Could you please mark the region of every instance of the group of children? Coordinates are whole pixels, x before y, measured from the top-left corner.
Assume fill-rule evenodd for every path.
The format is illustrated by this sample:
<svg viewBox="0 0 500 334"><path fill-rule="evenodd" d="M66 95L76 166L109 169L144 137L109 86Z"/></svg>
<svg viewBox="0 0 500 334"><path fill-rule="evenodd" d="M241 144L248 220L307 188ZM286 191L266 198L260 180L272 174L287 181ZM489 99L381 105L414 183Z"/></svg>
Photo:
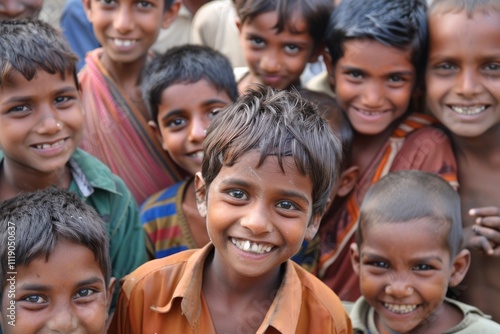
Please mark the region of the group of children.
<svg viewBox="0 0 500 334"><path fill-rule="evenodd" d="M85 67L76 75L76 58L53 27L36 20L0 21L0 188L1 326L5 333L63 332L116 333L350 333L497 333L500 327L481 312L500 322L499 301L500 210L496 167L499 163L500 3L495 0L433 0L428 9L425 1L343 0L333 10L333 0L239 0L235 2L242 50L249 68L235 72L226 58L211 48L185 45L156 56L149 51L159 32L173 22L179 8L169 0L152 0L147 2L84 0L83 4L101 47L87 54ZM328 71L301 88L300 77L306 65L322 54Z"/></svg>

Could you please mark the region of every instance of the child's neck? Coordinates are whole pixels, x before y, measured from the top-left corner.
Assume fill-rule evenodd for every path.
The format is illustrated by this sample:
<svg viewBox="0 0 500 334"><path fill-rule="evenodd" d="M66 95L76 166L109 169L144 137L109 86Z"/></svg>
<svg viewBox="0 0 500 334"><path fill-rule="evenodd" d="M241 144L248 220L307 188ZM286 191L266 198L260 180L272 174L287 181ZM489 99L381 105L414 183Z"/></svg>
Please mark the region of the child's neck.
<svg viewBox="0 0 500 334"><path fill-rule="evenodd" d="M28 168L17 166L10 166L5 160L0 169L0 201L2 201L16 196L22 192L30 192L54 186L60 189L66 189L69 187L72 178L70 169L67 165L62 169L49 174L36 172Z"/></svg>
<svg viewBox="0 0 500 334"><path fill-rule="evenodd" d="M458 159L461 154L467 158L478 159L490 164L497 166L500 164L500 123L490 129L485 133L480 136L471 138L472 137L461 137L451 133L451 136L456 153Z"/></svg>

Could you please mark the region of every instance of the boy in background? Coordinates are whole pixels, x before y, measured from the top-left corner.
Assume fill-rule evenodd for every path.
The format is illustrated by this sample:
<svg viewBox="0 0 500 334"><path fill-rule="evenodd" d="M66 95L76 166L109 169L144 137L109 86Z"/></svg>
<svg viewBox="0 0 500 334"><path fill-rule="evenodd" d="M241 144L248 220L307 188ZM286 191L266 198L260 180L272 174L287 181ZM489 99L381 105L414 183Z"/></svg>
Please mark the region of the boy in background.
<svg viewBox="0 0 500 334"><path fill-rule="evenodd" d="M342 300L355 301L360 295L358 277L354 274L349 258L349 246L354 240L360 203L369 187L388 172L413 169L426 171L437 174L456 186L456 164L449 140L443 131L432 126L437 121L430 116L422 114L412 102L419 91L425 70L427 37L426 2L422 0L389 1L381 0L342 0L332 14L327 35L327 43L331 59L327 67L335 85L335 92L338 105L347 116L354 130L351 163L359 168L360 176L353 191L340 202L332 207L331 220L323 220L322 225L329 225L330 235L323 244L318 276L337 293Z"/></svg>
<svg viewBox="0 0 500 334"><path fill-rule="evenodd" d="M277 89L287 89L301 86L300 77L307 63L316 61L324 47L324 36L328 22L329 15L333 9L333 0L236 0L236 9L238 17L237 23L240 33L240 41L247 67L235 68L235 73L239 91L243 92L253 84L264 84Z"/></svg>
<svg viewBox="0 0 500 334"><path fill-rule="evenodd" d="M462 247L462 228L460 214L460 199L455 190L445 181L436 175L420 171L412 170L391 173L379 180L367 193L360 209L360 220L357 232L357 242L351 245L351 255L353 268L360 278L360 287L363 296L355 303L350 313L355 333L446 333L500 333L500 325L490 320L477 308L445 297L448 287L456 287L466 274L470 263L470 252Z"/></svg>
<svg viewBox="0 0 500 334"><path fill-rule="evenodd" d="M478 307L492 316L495 321L500 322L500 309L497 305L500 298L500 236L500 194L498 190L500 185L500 176L498 172L500 167L500 3L496 1L479 0L475 1L454 1L434 0L429 11L429 23L430 45L426 84L427 88L426 100L429 109L443 124L449 131L456 154L458 169L459 192L462 205L462 220L465 231L465 246L472 251L471 269L466 276L462 285L455 290L458 299Z"/></svg>
<svg viewBox="0 0 500 334"><path fill-rule="evenodd" d="M203 157L203 142L209 124L221 109L237 99L238 93L231 65L228 59L218 52L208 47L191 45L172 48L164 54L157 56L145 70L143 85L143 94L151 115L150 125L165 150L176 164L190 176L186 179L149 197L141 207L141 221L148 237L147 246L150 258L159 258L188 249L200 248L206 245L209 241L204 218L198 213L195 196L194 175L201 170L201 164Z"/></svg>
<svg viewBox="0 0 500 334"><path fill-rule="evenodd" d="M285 91L275 92L269 87L259 86L257 90L251 91L226 109L210 124L204 144L204 155L201 173L196 174L197 203L200 214L206 217L210 243L200 250L190 250L149 262L127 277L123 282L118 309L111 324L110 333L153 333L167 330L173 333L225 333L229 332L264 333L351 333L351 324L337 296L314 276L288 259L298 251L304 238L311 239L315 234L337 176L341 145L314 106L295 93Z"/></svg>
<svg viewBox="0 0 500 334"><path fill-rule="evenodd" d="M25 193L0 203L0 278L3 286L0 292L1 307L0 312L0 324L4 334L70 333L104 334L106 330L106 322L116 280L111 277L111 264L109 256L109 244L105 224L94 209L84 203L76 194L50 187L46 189Z"/></svg>
<svg viewBox="0 0 500 334"><path fill-rule="evenodd" d="M87 66L78 74L82 89L82 100L85 113L85 132L81 147L101 160L115 173L122 178L139 204L156 192L182 179L182 175L166 152L162 148L148 124L150 119L140 92L143 69L150 58L149 49L155 41L161 27L168 27L176 17L180 2L171 0L154 0L143 2L132 0L101 1L97 0L84 0L84 5L87 16L93 27L95 36L102 47L88 53L85 61Z"/></svg>
<svg viewBox="0 0 500 334"><path fill-rule="evenodd" d="M53 186L74 192L97 211L105 222L110 240L110 254L113 276L119 279L147 260L143 234L139 219L137 205L124 183L96 158L77 148L81 140L83 128L83 115L80 103L80 93L76 73L76 58L62 36L50 25L41 21L20 20L16 21L0 21L0 105L0 202L16 196L20 193L43 189Z"/></svg>

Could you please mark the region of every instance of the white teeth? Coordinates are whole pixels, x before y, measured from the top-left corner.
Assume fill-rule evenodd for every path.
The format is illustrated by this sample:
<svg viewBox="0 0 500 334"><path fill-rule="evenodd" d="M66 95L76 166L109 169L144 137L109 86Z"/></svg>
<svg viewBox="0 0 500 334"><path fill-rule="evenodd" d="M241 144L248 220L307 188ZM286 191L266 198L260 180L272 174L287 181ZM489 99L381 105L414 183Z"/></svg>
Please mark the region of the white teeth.
<svg viewBox="0 0 500 334"><path fill-rule="evenodd" d="M372 112L359 109L358 110L359 112L365 115L371 116L376 115L378 115L384 113L384 111L380 112Z"/></svg>
<svg viewBox="0 0 500 334"><path fill-rule="evenodd" d="M394 304L384 303L384 306L392 312L400 314L404 314L409 313L415 310L417 306L418 305L404 305Z"/></svg>
<svg viewBox="0 0 500 334"><path fill-rule="evenodd" d="M474 115L478 114L482 112L486 109L486 106L485 105L479 106L462 106L454 105L450 108L455 112L464 115Z"/></svg>
<svg viewBox="0 0 500 334"><path fill-rule="evenodd" d="M64 143L64 139L61 140L53 144L43 143L45 144L40 144L36 145L36 148L39 149L47 149L53 147L59 146L63 144Z"/></svg>
<svg viewBox="0 0 500 334"><path fill-rule="evenodd" d="M126 47L130 46L135 43L135 40L116 39L113 39L113 40L115 44L116 45L120 47Z"/></svg>
<svg viewBox="0 0 500 334"><path fill-rule="evenodd" d="M251 252L259 254L269 253L272 249L273 247L270 245L253 243L248 240L242 240L234 238L230 238L231 242L238 248L247 252Z"/></svg>
<svg viewBox="0 0 500 334"><path fill-rule="evenodd" d="M198 158L202 159L204 155L203 152L204 151L200 151L195 153L194 153L190 155L191 157Z"/></svg>

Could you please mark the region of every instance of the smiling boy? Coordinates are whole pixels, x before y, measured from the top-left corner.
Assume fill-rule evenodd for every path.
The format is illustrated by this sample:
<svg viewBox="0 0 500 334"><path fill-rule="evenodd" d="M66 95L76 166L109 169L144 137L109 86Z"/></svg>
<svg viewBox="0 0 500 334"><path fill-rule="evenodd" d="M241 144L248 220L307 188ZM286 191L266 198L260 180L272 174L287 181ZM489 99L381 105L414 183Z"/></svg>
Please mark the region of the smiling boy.
<svg viewBox="0 0 500 334"><path fill-rule="evenodd" d="M152 333L167 329L173 333L225 333L229 332L272 333L351 333L351 324L336 295L315 277L289 260L300 248L304 238L311 239L315 234L337 176L340 153L340 144L325 120L318 116L316 108L297 94L284 91L275 92L270 88L260 86L223 110L211 123L204 144L204 155L201 172L195 177L199 213L205 217L211 242L201 250L190 250L149 262L127 277L123 282L117 313L111 325L110 333Z"/></svg>
<svg viewBox="0 0 500 334"><path fill-rule="evenodd" d="M353 267L360 279L360 288L363 296L357 300L350 313L355 333L378 333L382 334L405 333L499 333L500 325L490 320L477 308L445 297L448 287L456 287L466 274L470 264L470 252L462 247L462 232L459 196L449 184L438 176L420 171L412 170L387 174L369 189L361 206L359 227L357 231L357 242L351 245L351 258Z"/></svg>

